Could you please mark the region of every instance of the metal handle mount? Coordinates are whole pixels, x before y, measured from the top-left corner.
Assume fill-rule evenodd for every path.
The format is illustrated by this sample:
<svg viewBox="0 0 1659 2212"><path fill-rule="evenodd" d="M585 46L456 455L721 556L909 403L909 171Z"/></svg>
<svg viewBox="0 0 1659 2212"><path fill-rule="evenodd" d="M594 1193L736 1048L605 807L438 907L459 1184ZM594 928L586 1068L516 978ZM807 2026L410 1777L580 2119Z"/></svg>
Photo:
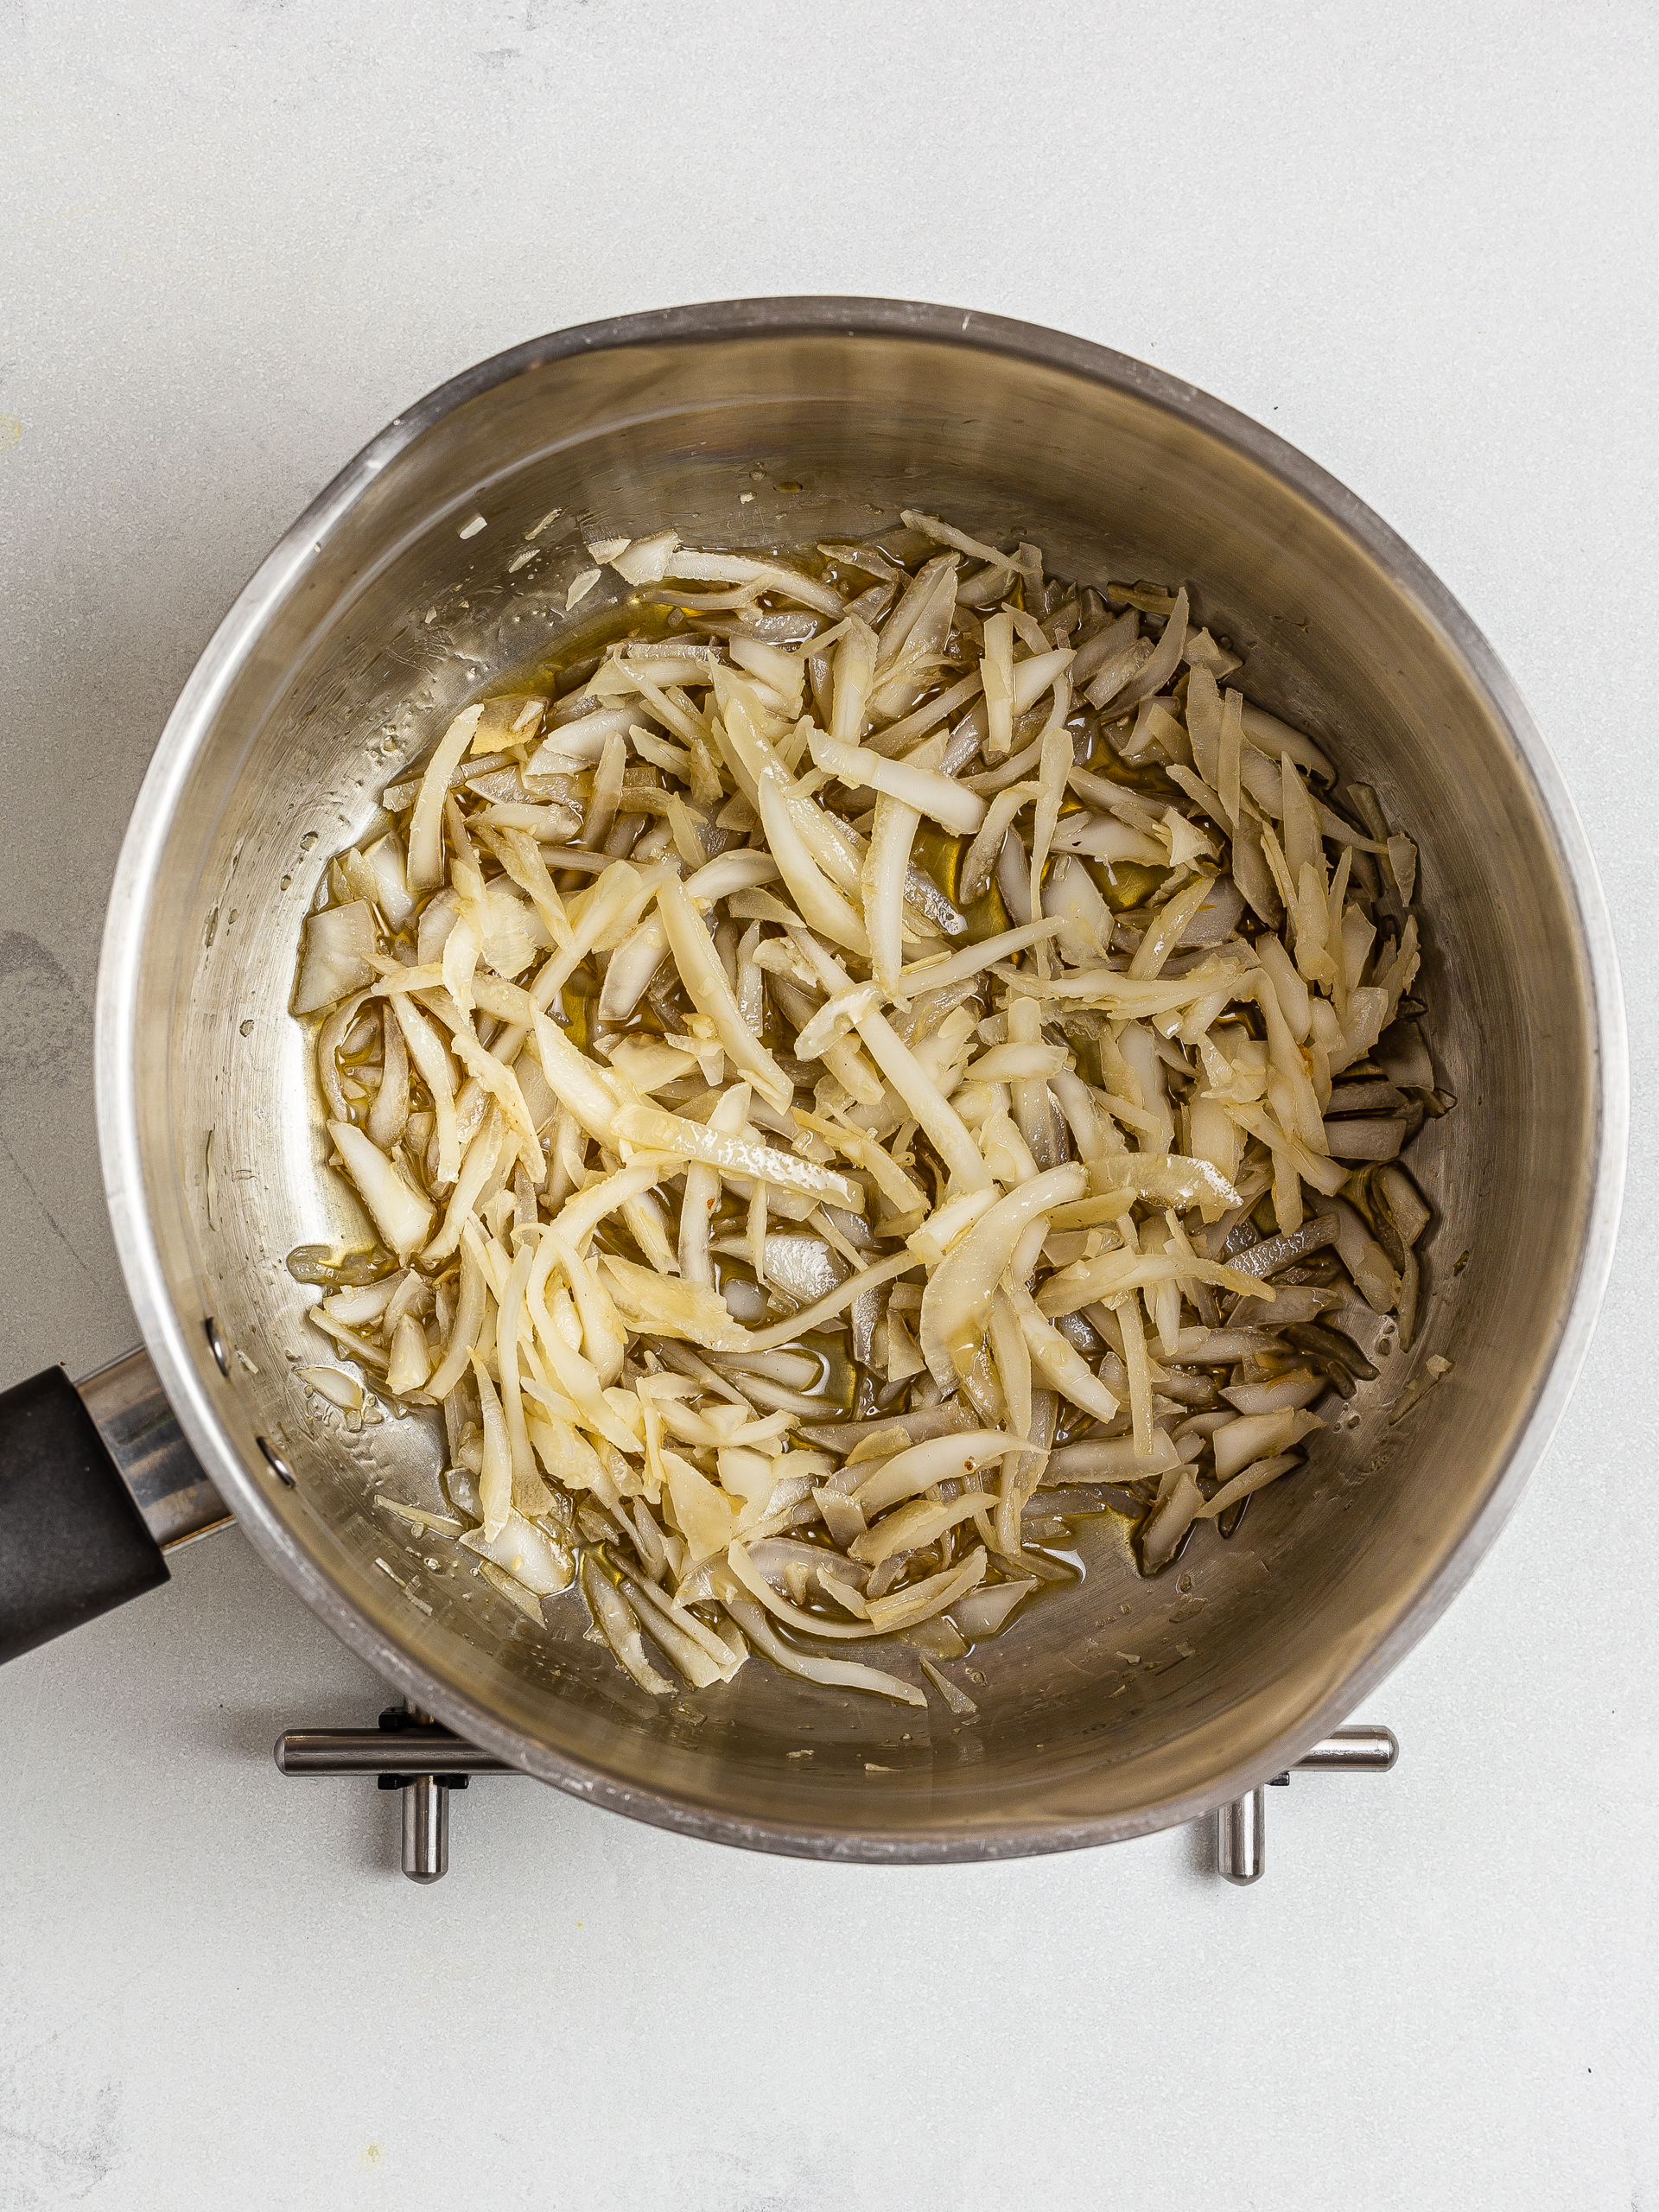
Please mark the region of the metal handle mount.
<svg viewBox="0 0 1659 2212"><path fill-rule="evenodd" d="M1260 1879L1265 1870L1265 1789L1262 1787L1218 1808L1217 1866L1225 1880L1245 1886ZM1389 1729L1372 1726L1339 1728L1295 1763L1293 1771L1380 1774L1390 1770L1398 1758L1398 1742ZM1274 1777L1268 1786L1288 1787L1290 1771Z"/></svg>

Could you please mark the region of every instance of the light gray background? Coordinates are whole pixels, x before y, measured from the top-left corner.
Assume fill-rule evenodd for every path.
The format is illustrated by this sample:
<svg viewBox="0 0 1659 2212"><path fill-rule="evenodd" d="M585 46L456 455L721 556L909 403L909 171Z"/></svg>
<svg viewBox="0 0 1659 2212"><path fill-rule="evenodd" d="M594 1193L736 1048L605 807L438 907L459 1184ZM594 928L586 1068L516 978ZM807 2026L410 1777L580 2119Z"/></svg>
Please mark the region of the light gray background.
<svg viewBox="0 0 1659 2212"><path fill-rule="evenodd" d="M1618 923L1630 993L1637 1130L1624 1238L1606 1318L1565 1427L1498 1549L1451 1615L1370 1705L1403 1741L1395 1774L1273 1793L1270 1874L1250 1893L1217 1882L1192 1833L1052 1861L908 1872L797 1866L662 1836L519 1781L481 1782L456 1804L454 1870L429 1893L397 1878L388 1802L351 1783L281 1782L268 1756L280 1725L363 1723L378 1688L230 1534L182 1555L171 1588L0 1676L0 2209L515 2205L760 2212L1007 2208L1659 2208L1655 1851L1659 1820L1652 1393L1654 747L1655 16L1636 6L950 4L301 0L7 0L0 25L0 509L6 607L0 734L0 1385L56 1359L83 1373L133 1340L98 1186L89 1019L104 900L124 819L168 708L227 602L277 534L353 450L410 398L473 360L543 329L678 301L805 289L936 298L1059 326L1153 360L1268 423L1371 501L1462 596L1522 683L1583 808Z"/></svg>

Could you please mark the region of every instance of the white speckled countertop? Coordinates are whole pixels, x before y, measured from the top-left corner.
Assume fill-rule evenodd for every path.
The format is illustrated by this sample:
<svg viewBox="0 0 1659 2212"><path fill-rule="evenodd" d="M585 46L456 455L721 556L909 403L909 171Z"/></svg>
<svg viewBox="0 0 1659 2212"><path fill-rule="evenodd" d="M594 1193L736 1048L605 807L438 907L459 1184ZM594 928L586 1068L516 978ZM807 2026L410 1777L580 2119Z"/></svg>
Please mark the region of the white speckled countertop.
<svg viewBox="0 0 1659 2212"><path fill-rule="evenodd" d="M426 1892L398 1878L389 1802L365 1786L279 1780L268 1753L279 1726L365 1724L380 1688L231 1534L181 1554L170 1587L0 1675L0 2212L475 2205L725 2212L996 2212L1041 2203L1138 2212L1659 2209L1659 1722L1654 1716L1653 1334L1635 1258L1656 1228L1650 951L1633 927L1652 892L1656 737L1639 697L1656 663L1656 17L1635 4L1075 6L665 4L615 0L5 2L0 5L0 521L8 613L0 720L0 1386L56 1359L83 1374L134 1340L103 1211L93 1132L90 1014L103 906L126 814L168 708L226 605L273 539L348 455L408 401L468 362L540 330L677 301L797 290L938 298L1072 329L1193 379L1296 442L1380 510L1462 598L1519 679L1582 807L1620 931L1630 997L1637 1130L1624 1241L1607 1313L1570 1416L1510 1529L1451 1614L1367 1707L1403 1745L1387 1780L1306 1781L1271 1798L1270 1872L1249 1892L1218 1883L1194 1832L1053 1860L900 1872L758 1859L649 1831L518 1780L479 1782L456 1806L452 1874Z"/></svg>

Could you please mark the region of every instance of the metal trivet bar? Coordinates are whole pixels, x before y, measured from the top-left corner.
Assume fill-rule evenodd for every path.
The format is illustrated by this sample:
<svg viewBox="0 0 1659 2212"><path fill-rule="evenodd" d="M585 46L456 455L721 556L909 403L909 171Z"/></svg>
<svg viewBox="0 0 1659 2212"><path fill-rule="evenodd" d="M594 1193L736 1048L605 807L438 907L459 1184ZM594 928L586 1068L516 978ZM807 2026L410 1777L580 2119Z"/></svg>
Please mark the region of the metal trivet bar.
<svg viewBox="0 0 1659 2212"><path fill-rule="evenodd" d="M1398 1741L1388 1728L1357 1726L1338 1729L1317 1744L1287 1771L1273 1777L1268 1786L1288 1787L1292 1772L1374 1774L1388 1773L1398 1758ZM1265 1871L1265 1789L1262 1787L1219 1808L1217 1814L1217 1871L1230 1882L1243 1886L1259 1880Z"/></svg>
<svg viewBox="0 0 1659 2212"><path fill-rule="evenodd" d="M397 1792L402 1801L402 1872L416 1883L429 1884L441 1878L448 1866L449 1796L476 1775L513 1775L520 1770L463 1741L419 1712L396 1706L381 1713L377 1731L287 1731L276 1741L275 1759L280 1771L290 1775L375 1776L379 1789Z"/></svg>
<svg viewBox="0 0 1659 2212"><path fill-rule="evenodd" d="M274 1754L278 1770L289 1775L375 1776L380 1790L398 1792L401 1799L403 1872L416 1883L429 1884L446 1873L448 1856L449 1796L476 1775L514 1775L521 1770L473 1746L418 1712L395 1707L381 1713L377 1730L289 1731L277 1738ZM1258 1881L1265 1869L1265 1789L1260 1787L1218 1809L1218 1870L1228 1881L1243 1885ZM1337 1730L1295 1763L1293 1772L1387 1773L1398 1758L1398 1741L1386 1727L1351 1726ZM1290 1772L1274 1777L1269 1786L1288 1786Z"/></svg>

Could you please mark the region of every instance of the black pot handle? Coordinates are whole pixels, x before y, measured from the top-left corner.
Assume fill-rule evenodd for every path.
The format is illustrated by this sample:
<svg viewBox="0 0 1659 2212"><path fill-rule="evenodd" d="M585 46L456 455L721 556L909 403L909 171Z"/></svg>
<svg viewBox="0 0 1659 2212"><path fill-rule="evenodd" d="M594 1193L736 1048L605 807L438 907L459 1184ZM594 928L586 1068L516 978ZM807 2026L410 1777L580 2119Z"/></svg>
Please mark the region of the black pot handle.
<svg viewBox="0 0 1659 2212"><path fill-rule="evenodd" d="M49 1369L0 1394L0 1662L18 1656L168 1580L163 1552L231 1517L183 1439L146 1353L133 1352L76 1386L61 1367Z"/></svg>

